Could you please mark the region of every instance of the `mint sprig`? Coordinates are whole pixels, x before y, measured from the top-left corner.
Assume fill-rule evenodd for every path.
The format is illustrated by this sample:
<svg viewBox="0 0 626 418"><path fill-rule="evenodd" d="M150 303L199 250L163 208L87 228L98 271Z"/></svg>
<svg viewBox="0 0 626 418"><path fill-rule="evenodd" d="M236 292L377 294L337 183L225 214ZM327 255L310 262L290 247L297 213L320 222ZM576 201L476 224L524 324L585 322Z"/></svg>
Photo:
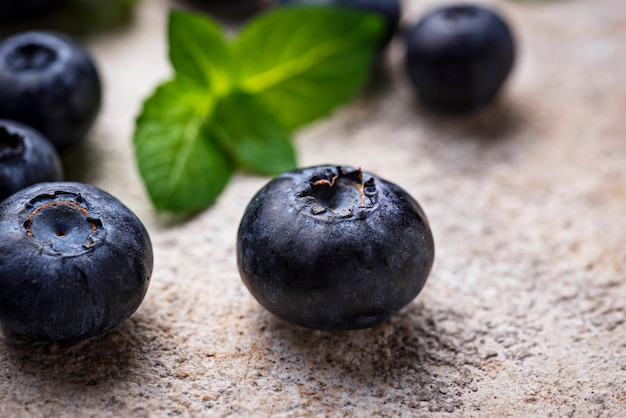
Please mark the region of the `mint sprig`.
<svg viewBox="0 0 626 418"><path fill-rule="evenodd" d="M169 56L174 72L173 79L160 85L144 103L142 111L137 120L133 141L138 168L151 198L157 210L184 213L196 212L210 206L224 189L235 170L264 175L274 175L296 167L296 159L291 137L294 130L329 113L352 98L366 81L385 29L383 19L376 15L336 7L311 6L279 8L252 20L233 41L227 40L221 27L209 18L180 11L170 12L168 28Z"/></svg>

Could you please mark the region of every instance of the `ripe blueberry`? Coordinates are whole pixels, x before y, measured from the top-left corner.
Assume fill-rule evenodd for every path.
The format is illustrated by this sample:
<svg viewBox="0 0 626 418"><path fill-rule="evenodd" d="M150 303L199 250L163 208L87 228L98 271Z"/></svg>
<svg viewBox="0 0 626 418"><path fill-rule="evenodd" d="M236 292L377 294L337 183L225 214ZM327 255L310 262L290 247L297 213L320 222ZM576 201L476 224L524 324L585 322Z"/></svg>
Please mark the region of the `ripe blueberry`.
<svg viewBox="0 0 626 418"><path fill-rule="evenodd" d="M33 129L19 123L7 120L0 120L0 201L21 189L39 182L58 181L62 179L62 166L57 152L47 139Z"/></svg>
<svg viewBox="0 0 626 418"><path fill-rule="evenodd" d="M493 11L481 6L467 5L455 5L437 9L427 15L409 31L407 36L406 67L410 79L418 95L424 104L438 110L452 112L466 112L480 107L488 103L496 94L507 77L513 65L515 52L513 37L508 26L502 18Z"/></svg>
<svg viewBox="0 0 626 418"><path fill-rule="evenodd" d="M140 305L147 290L153 266L153 253L148 233L137 217L117 199L94 187L79 183L53 182L33 185L14 194L0 203L0 322L12 331L32 338L55 341L74 341L89 338L109 331L131 315Z"/></svg>
<svg viewBox="0 0 626 418"><path fill-rule="evenodd" d="M398 27L401 13L401 8L399 0L279 0L279 5L296 4L327 4L351 7L370 12L377 13L384 18L387 24L387 32L382 44L386 45L390 42Z"/></svg>
<svg viewBox="0 0 626 418"><path fill-rule="evenodd" d="M279 317L314 329L356 329L370 327L391 317L416 297L424 285L434 260L434 244L427 218L417 202L400 187L373 175L350 167L318 166L285 173L270 182L257 193L247 207L239 227L237 245L238 268L244 283L260 304Z"/></svg>
<svg viewBox="0 0 626 418"><path fill-rule="evenodd" d="M65 35L32 31L8 37L0 46L0 117L20 121L39 130L60 150L81 141L95 120L101 104L101 85L98 73L91 59L85 50Z"/></svg>

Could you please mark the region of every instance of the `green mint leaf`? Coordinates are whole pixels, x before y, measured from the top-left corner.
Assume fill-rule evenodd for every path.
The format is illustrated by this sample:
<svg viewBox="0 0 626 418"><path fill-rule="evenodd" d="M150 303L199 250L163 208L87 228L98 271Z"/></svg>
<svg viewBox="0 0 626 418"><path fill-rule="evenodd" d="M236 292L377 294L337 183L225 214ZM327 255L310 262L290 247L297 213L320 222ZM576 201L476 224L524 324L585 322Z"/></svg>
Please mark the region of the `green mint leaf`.
<svg viewBox="0 0 626 418"><path fill-rule="evenodd" d="M292 130L329 113L338 106L353 98L368 78L373 62L386 29L384 21L380 16L349 9L319 6L304 7L288 7L277 9L250 22L243 30L232 46L238 72L236 83L244 91L255 96L287 129Z"/></svg>
<svg viewBox="0 0 626 418"><path fill-rule="evenodd" d="M235 94L221 99L215 110L214 117L210 124L210 130L223 148L228 151L232 158L240 168L257 174L270 175L278 174L296 168L296 156L288 132L276 121L272 114L266 111L253 96L246 94Z"/></svg>
<svg viewBox="0 0 626 418"><path fill-rule="evenodd" d="M354 96L367 80L385 30L384 20L379 16L349 9L310 6L278 8L259 17L248 25L234 42L228 44L219 25L207 17L181 12L170 13L168 31L170 59L175 72L174 80L162 84L145 103L137 121L133 140L137 165L153 203L158 210L186 213L202 210L212 204L224 188L236 168L259 174L277 174L297 167L295 154L289 135L291 130L325 115Z"/></svg>
<svg viewBox="0 0 626 418"><path fill-rule="evenodd" d="M200 86L211 90L216 95L226 92L229 88L231 77L231 54L220 26L210 19L194 14L178 11L174 11L169 14L168 31L169 53L171 63L178 77L186 77L196 82Z"/></svg>
<svg viewBox="0 0 626 418"><path fill-rule="evenodd" d="M206 125L206 115L210 113L214 104L206 93L190 83L175 79L159 86L153 95L145 101L142 112L137 120L135 133L133 139L137 164L150 196L157 210L177 212L192 212L201 210L212 204L224 188L233 172L233 167L229 158L210 135Z"/></svg>

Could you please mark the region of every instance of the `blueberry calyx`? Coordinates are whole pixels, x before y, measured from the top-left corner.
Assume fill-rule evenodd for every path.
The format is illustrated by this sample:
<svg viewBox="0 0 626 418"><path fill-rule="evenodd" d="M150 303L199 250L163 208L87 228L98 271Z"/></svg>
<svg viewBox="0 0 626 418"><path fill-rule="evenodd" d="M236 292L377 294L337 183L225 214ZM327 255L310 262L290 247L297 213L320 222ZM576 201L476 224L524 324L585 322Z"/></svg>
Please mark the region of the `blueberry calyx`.
<svg viewBox="0 0 626 418"><path fill-rule="evenodd" d="M23 226L28 236L34 240L47 253L66 257L80 255L92 250L105 238L105 232L101 220L95 217L91 216L88 203L79 193L58 191L51 194L45 194L39 195L26 204L23 214L27 219L23 222Z"/></svg>
<svg viewBox="0 0 626 418"><path fill-rule="evenodd" d="M360 218L359 214L375 208L378 200L378 194L373 176L365 182L361 168L354 170L346 170L339 166L334 169L328 168L312 173L308 180L304 183L306 187L297 194L296 205L306 214L327 220L351 218Z"/></svg>
<svg viewBox="0 0 626 418"><path fill-rule="evenodd" d="M17 133L13 133L8 130L5 126L0 126L0 160L5 159L14 158L19 156L23 153L24 149L24 140L23 136Z"/></svg>
<svg viewBox="0 0 626 418"><path fill-rule="evenodd" d="M28 71L41 71L54 63L57 58L57 53L52 49L44 45L32 43L27 43L18 47L7 56L7 64L10 69L15 72Z"/></svg>
<svg viewBox="0 0 626 418"><path fill-rule="evenodd" d="M458 6L452 6L444 12L444 17L449 20L454 20L458 21L461 19L474 17L478 16L477 9L463 5ZM460 21L462 24L462 20Z"/></svg>

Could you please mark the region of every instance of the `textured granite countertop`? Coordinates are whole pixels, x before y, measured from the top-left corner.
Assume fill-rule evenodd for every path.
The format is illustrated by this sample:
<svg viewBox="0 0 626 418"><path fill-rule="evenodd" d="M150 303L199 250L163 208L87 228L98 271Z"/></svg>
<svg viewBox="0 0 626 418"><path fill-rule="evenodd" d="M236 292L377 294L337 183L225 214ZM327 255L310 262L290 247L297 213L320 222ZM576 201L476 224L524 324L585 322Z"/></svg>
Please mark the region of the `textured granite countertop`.
<svg viewBox="0 0 626 418"><path fill-rule="evenodd" d="M134 165L131 142L134 121L142 101L169 74L164 33L167 9L174 4L163 0L143 0L129 26L84 37L101 70L105 86L105 103L95 128L83 147L64 157L75 161L69 178L92 183L117 196L142 219L151 233L156 257L152 283L146 299L134 316L109 334L73 345L32 342L0 330L0 416L125 416L323 416L626 417L626 217L626 2L620 0L491 1L513 25L520 50L516 67L498 103L470 116L445 117L426 112L416 104L403 71L403 48L398 39L385 56L385 71L357 100L298 133L297 144L301 165L332 163L356 165L402 185L421 203L431 222L437 251L434 268L422 294L396 317L372 329L352 332L316 332L280 321L261 308L242 285L236 268L234 247L237 227L248 200L268 179L237 175L214 206L181 224L155 214ZM404 23L412 22L438 2L405 0Z"/></svg>

